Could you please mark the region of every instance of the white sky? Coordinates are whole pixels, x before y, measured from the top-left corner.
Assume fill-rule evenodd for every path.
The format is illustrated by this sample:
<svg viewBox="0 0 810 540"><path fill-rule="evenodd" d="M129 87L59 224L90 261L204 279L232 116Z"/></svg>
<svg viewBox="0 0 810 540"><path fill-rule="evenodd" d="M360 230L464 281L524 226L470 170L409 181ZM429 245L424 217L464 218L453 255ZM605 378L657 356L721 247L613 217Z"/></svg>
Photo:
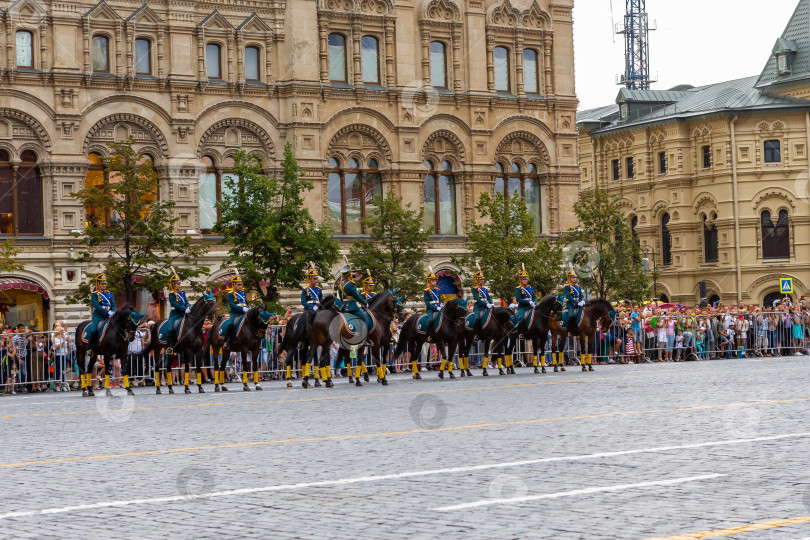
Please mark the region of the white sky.
<svg viewBox="0 0 810 540"><path fill-rule="evenodd" d="M651 22L657 20L657 31L650 31L650 69L652 77L659 80L650 88L664 90L683 83L697 86L760 74L777 38L781 36L799 0L771 0L750 3L737 0L646 0L646 7ZM622 35L614 35L611 20L610 0L574 0L574 34L576 85L581 110L603 106L614 102L620 87L615 84L616 76L624 71L624 43ZM613 23L622 23L625 9L625 0L613 0Z"/></svg>

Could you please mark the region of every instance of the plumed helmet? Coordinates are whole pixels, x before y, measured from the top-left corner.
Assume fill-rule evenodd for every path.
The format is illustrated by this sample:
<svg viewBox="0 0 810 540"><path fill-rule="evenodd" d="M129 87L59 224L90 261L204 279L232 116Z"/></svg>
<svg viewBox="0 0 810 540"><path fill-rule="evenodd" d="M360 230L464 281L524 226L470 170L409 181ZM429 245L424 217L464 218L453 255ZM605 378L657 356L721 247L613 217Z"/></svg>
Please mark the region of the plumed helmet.
<svg viewBox="0 0 810 540"><path fill-rule="evenodd" d="M106 274L102 272L95 277L94 280L95 285L97 286L101 283L107 283L107 278Z"/></svg>
<svg viewBox="0 0 810 540"><path fill-rule="evenodd" d="M308 270L306 274L307 279L311 278L312 277L319 277L319 275L317 269L313 267Z"/></svg>
<svg viewBox="0 0 810 540"><path fill-rule="evenodd" d="M529 275L525 268L525 264L522 264L522 268L520 272L518 274L518 279L529 278Z"/></svg>
<svg viewBox="0 0 810 540"><path fill-rule="evenodd" d="M429 272L426 274L425 279L428 281L435 279L437 279L437 275L435 274L433 269L432 266L428 266L428 268Z"/></svg>
<svg viewBox="0 0 810 540"><path fill-rule="evenodd" d="M169 286L170 290L172 288L174 283L177 282L181 282L181 280L179 276L176 272L172 265L170 268L172 273L169 279Z"/></svg>
<svg viewBox="0 0 810 540"><path fill-rule="evenodd" d="M566 278L575 277L577 277L576 271L572 269L566 272Z"/></svg>
<svg viewBox="0 0 810 540"><path fill-rule="evenodd" d="M232 286L238 283L238 284L242 284L243 282L240 275L236 274L231 280L231 284Z"/></svg>
<svg viewBox="0 0 810 540"><path fill-rule="evenodd" d="M371 270L367 269L366 270L367 277L364 278L362 282L365 285L374 285L375 283L371 274Z"/></svg>

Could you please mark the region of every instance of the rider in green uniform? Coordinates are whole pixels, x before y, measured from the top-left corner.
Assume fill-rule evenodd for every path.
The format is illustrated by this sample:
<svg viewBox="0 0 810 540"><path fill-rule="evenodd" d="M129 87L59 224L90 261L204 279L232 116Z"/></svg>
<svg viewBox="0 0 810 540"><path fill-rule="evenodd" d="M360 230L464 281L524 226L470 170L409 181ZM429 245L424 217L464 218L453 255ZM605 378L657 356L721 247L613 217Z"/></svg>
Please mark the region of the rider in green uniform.
<svg viewBox="0 0 810 540"><path fill-rule="evenodd" d="M169 294L169 301L171 308L167 323L166 340L167 345L166 353L170 355L173 354L173 348L179 336L176 332L179 332L180 326L175 331L175 324L183 320L186 314L190 313L191 309L185 292L181 290L181 281L178 273L173 273L169 280L169 286L171 291Z"/></svg>
<svg viewBox="0 0 810 540"><path fill-rule="evenodd" d="M444 306L440 292L437 286L437 277L431 268L429 272L426 276L427 286L424 290L423 294L423 298L425 305L427 318L426 330L430 339L434 331L436 322L440 316L441 311Z"/></svg>
<svg viewBox="0 0 810 540"><path fill-rule="evenodd" d="M353 314L360 318L365 324L367 329L371 328L372 322L371 318L367 311L368 303L358 289L353 280L352 270L349 264L340 269L342 278L338 288L338 296L341 302L341 312Z"/></svg>
<svg viewBox="0 0 810 540"><path fill-rule="evenodd" d="M363 279L362 283L363 285L363 289L361 293L367 302L369 302L375 297L377 293L373 292L374 287L375 283L371 274L369 270L367 270L367 277Z"/></svg>
<svg viewBox="0 0 810 540"><path fill-rule="evenodd" d="M248 311L246 294L243 290L243 283L240 276L236 275L231 281L233 290L226 295L226 301L230 309L230 314L228 319L223 322L220 331L224 338L226 348L228 345L229 341L235 338L234 332L237 319L241 319Z"/></svg>
<svg viewBox="0 0 810 540"><path fill-rule="evenodd" d="M489 312L494 306L491 296L488 290L484 285L485 277L483 271L479 269L474 275L473 279L474 285L472 289L472 293L474 302L473 310L474 314L474 327L476 335L481 335L483 321Z"/></svg>
<svg viewBox="0 0 810 540"><path fill-rule="evenodd" d="M536 306L537 300L535 292L532 286L528 285L529 273L524 269L518 274L519 284L515 291L515 298L518 306L516 318L514 320L515 327L520 328L522 332L527 330L529 315Z"/></svg>
<svg viewBox="0 0 810 540"><path fill-rule="evenodd" d="M318 284L319 278L316 268L312 268L307 271L306 277L307 279L307 285L302 288L301 297L301 303L305 312L315 312L320 309L323 293L321 288Z"/></svg>
<svg viewBox="0 0 810 540"><path fill-rule="evenodd" d="M107 283L106 274L102 273L95 277L95 292L91 293L92 315L92 322L90 326L90 331L88 335L91 350L97 348L98 333L99 323L106 321L113 316L117 308L113 294L107 290Z"/></svg>
<svg viewBox="0 0 810 540"><path fill-rule="evenodd" d="M568 283L564 286L562 294L564 301L564 312L562 318L563 326L570 331L576 324L576 320L578 313L578 309L585 305L581 288L577 284L577 274L573 269L567 272Z"/></svg>

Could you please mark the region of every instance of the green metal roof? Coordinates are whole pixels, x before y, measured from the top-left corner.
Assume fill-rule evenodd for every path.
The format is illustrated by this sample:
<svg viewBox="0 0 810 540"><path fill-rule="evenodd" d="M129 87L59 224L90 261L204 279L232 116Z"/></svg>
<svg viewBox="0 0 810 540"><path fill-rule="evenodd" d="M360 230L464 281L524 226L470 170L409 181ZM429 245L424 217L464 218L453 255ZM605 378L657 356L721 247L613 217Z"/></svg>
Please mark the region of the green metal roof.
<svg viewBox="0 0 810 540"><path fill-rule="evenodd" d="M792 59L790 73L782 75L778 74L776 57L772 52L756 84L757 87L761 87L806 79L810 79L810 0L800 0L780 39L776 43L775 48L795 47L795 54Z"/></svg>

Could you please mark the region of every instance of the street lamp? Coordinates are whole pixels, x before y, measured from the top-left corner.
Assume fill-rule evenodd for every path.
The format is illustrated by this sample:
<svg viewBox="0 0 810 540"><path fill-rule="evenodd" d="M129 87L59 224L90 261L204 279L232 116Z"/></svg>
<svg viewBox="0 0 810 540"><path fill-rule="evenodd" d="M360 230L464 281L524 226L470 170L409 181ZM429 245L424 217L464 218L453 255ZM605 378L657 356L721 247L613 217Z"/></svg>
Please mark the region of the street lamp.
<svg viewBox="0 0 810 540"><path fill-rule="evenodd" d="M645 244L641 248L642 253L646 255L649 253L652 259L654 284L653 285L652 298L653 300L657 293L657 277L655 263L655 251L653 246Z"/></svg>

